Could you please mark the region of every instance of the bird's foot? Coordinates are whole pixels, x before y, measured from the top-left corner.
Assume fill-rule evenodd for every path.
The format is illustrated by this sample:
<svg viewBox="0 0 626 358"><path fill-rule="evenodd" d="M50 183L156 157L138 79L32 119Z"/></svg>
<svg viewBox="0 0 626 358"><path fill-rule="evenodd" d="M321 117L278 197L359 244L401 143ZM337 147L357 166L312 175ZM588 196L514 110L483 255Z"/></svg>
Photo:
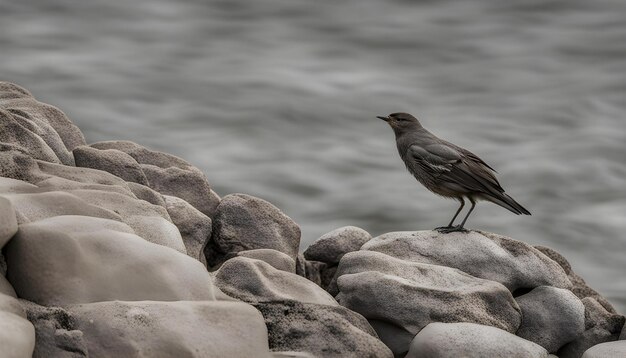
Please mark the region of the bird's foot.
<svg viewBox="0 0 626 358"><path fill-rule="evenodd" d="M445 234L453 232L463 232L465 233L469 231L460 225L457 225L455 226L439 227L434 230L444 234Z"/></svg>

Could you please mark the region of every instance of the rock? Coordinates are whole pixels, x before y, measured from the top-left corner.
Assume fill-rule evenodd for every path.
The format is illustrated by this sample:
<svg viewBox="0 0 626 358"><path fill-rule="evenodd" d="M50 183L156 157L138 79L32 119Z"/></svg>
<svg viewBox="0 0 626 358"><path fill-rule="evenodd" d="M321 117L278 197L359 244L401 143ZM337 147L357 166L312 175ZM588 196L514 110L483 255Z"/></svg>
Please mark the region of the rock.
<svg viewBox="0 0 626 358"><path fill-rule="evenodd" d="M455 358L459 357L470 358L541 358L548 357L548 352L542 347L532 342L523 339L503 330L493 327L470 323L431 323L422 330L413 340L406 358Z"/></svg>
<svg viewBox="0 0 626 358"><path fill-rule="evenodd" d="M36 342L34 351L32 355L33 358L52 358L61 357L76 358L89 356L86 345L83 339L83 333L76 329L76 325L74 317L64 309L57 307L47 307L41 306L29 301L21 300L20 302L25 309L27 314L28 320L34 325L36 334Z"/></svg>
<svg viewBox="0 0 626 358"><path fill-rule="evenodd" d="M213 219L213 234L206 251L208 266L217 266L230 256L234 256L237 252L259 248L272 249L285 253L295 260L297 255L300 241L300 229L297 224L281 211L267 201L251 196L243 194L232 194L223 198Z"/></svg>
<svg viewBox="0 0 626 358"><path fill-rule="evenodd" d="M42 175L35 160L29 156L25 155L22 153L14 150L4 151L3 145L0 141L0 177L10 178L31 183L31 184L44 179L49 175Z"/></svg>
<svg viewBox="0 0 626 358"><path fill-rule="evenodd" d="M275 358L318 358L313 355L309 353L305 352L299 352L289 351L287 352L273 352L272 355Z"/></svg>
<svg viewBox="0 0 626 358"><path fill-rule="evenodd" d="M617 314L617 312L607 299L602 296L596 291L587 285L583 278L576 274L573 270L569 262L561 254L550 248L542 246L536 246L534 247L556 262L562 267L570 280L573 286L571 290L578 298L582 299L586 297L592 297L604 307L608 312Z"/></svg>
<svg viewBox="0 0 626 358"><path fill-rule="evenodd" d="M146 301L136 302L115 301L93 303L67 307L75 321L76 328L82 331L85 344L91 357L169 357L173 358L184 357L213 358L232 357L251 357L270 358L267 331L261 314L251 306L240 302L199 301L155 302Z"/></svg>
<svg viewBox="0 0 626 358"><path fill-rule="evenodd" d="M377 358L394 357L388 348L377 338L375 333L364 318L358 314L342 307L322 305L292 301L256 303L254 306L263 314L268 330L270 349L274 351L288 351L307 352L316 357L332 358L333 357Z"/></svg>
<svg viewBox="0 0 626 358"><path fill-rule="evenodd" d="M87 146L79 146L73 150L76 166L97 169L110 173L128 182L132 182L144 185L148 185L148 180L136 160L129 155L121 151L114 149L100 150Z"/></svg>
<svg viewBox="0 0 626 358"><path fill-rule="evenodd" d="M377 334L381 341L383 341L396 357L405 357L412 341L416 334L407 331L400 327L382 320L370 319L368 321Z"/></svg>
<svg viewBox="0 0 626 358"><path fill-rule="evenodd" d="M120 215L123 221L132 216L151 216L160 217L170 221L171 219L165 207L149 204L151 203L141 200L125 195L113 192L109 192L97 190L71 190L70 193L82 199L86 202L95 206L106 209Z"/></svg>
<svg viewBox="0 0 626 358"><path fill-rule="evenodd" d="M275 250L269 249L256 249L252 250L249 250L238 252L237 255L240 256L258 260L263 261L267 263L276 269L284 271L291 273L295 273L295 267L296 265L294 260L286 254Z"/></svg>
<svg viewBox="0 0 626 358"><path fill-rule="evenodd" d="M493 326L514 333L519 327L521 320L520 309L509 291L499 283L474 277L453 268L402 260L375 251L358 251L346 254L340 262L336 276L339 293L336 298L341 305L361 314L366 318L386 321L414 335L431 322L471 322ZM381 333L381 338L387 335Z"/></svg>
<svg viewBox="0 0 626 358"><path fill-rule="evenodd" d="M151 204L160 206L166 208L166 203L164 198L161 194L146 186L139 184L131 182L127 182L128 186L132 192L138 199L146 201Z"/></svg>
<svg viewBox="0 0 626 358"><path fill-rule="evenodd" d="M306 260L303 254L302 253L298 253L296 257L296 274L303 277L306 277Z"/></svg>
<svg viewBox="0 0 626 358"><path fill-rule="evenodd" d="M306 268L305 269L305 277L316 284L321 287L322 285L322 271L326 269L327 265L326 263L317 261L312 261L306 260L305 263Z"/></svg>
<svg viewBox="0 0 626 358"><path fill-rule="evenodd" d="M12 297L17 298L17 295L11 284L8 281L5 276L5 269L3 268L4 269L0 269L0 295L4 295ZM3 261L4 259L3 255L0 252L0 261Z"/></svg>
<svg viewBox="0 0 626 358"><path fill-rule="evenodd" d="M180 232L188 255L200 261L206 266L206 259L204 254L204 250L210 238L212 230L212 220L184 200L177 197L165 195L164 198L166 203L166 207L172 221L176 226Z"/></svg>
<svg viewBox="0 0 626 358"><path fill-rule="evenodd" d="M121 221L121 217L113 212L87 203L76 196L65 192L54 191L50 192L27 194L3 194L3 196L11 201L18 215L18 223L32 222L60 215L79 215L97 217Z"/></svg>
<svg viewBox="0 0 626 358"><path fill-rule="evenodd" d="M91 147L102 150L115 149L128 154L141 164L148 164L162 168L177 167L183 169L187 169L193 165L183 159L170 154L165 153L148 149L134 142L117 140L118 141L103 141L91 144L90 145Z"/></svg>
<svg viewBox="0 0 626 358"><path fill-rule="evenodd" d="M188 254L186 248L180 233L177 227L169 221L161 217L157 216L131 215L133 216L124 216L124 222L134 229L135 234L150 242L174 249L175 250L184 254Z"/></svg>
<svg viewBox="0 0 626 358"><path fill-rule="evenodd" d="M35 344L35 330L32 324L26 319L26 315L16 298L0 293L0 344L2 357L12 358L31 357L33 353Z"/></svg>
<svg viewBox="0 0 626 358"><path fill-rule="evenodd" d="M557 352L559 348L578 337L585 329L585 308L583 304L571 291L547 286L540 286L528 293L515 299L522 311L522 323L516 334L523 338L543 346L547 351L552 353Z"/></svg>
<svg viewBox="0 0 626 358"><path fill-rule="evenodd" d="M362 245L372 239L372 236L366 231L357 227L351 226L346 226L332 231L323 235L312 244L304 251L304 255L307 260L319 261L331 264L338 264L342 256L349 252L358 251Z"/></svg>
<svg viewBox="0 0 626 358"><path fill-rule="evenodd" d="M12 204L9 200L5 198L0 196L0 249L11 239L18 229L16 214Z"/></svg>
<svg viewBox="0 0 626 358"><path fill-rule="evenodd" d="M584 352L591 347L606 342L614 341L618 339L621 330L625 322L625 317L608 311L592 297L587 297L582 299L585 309L585 331L578 338L562 347L557 354L561 358L580 358Z"/></svg>
<svg viewBox="0 0 626 358"><path fill-rule="evenodd" d="M99 227L95 223L92 231L69 231L66 226L60 226L55 222L40 221L21 225L18 232L5 248L8 270L8 278L19 296L42 305L63 305L113 300L159 300L164 301L187 300L214 300L215 296L210 276L199 262L169 248L148 242L136 235Z"/></svg>
<svg viewBox="0 0 626 358"><path fill-rule="evenodd" d="M582 356L582 358L607 358L626 357L626 341L616 341L614 342L609 342L596 345L588 349Z"/></svg>
<svg viewBox="0 0 626 358"><path fill-rule="evenodd" d="M430 264L446 266L456 268L473 276L502 283L506 287L517 296L515 291L519 289L526 292L530 289L543 285L564 288L570 288L571 284L564 271L558 264L528 244L505 237L489 233L473 231L466 233L458 232L447 234L442 234L435 231L420 231L416 232L397 232L385 234L373 239L365 244L361 249L381 252L400 259Z"/></svg>
<svg viewBox="0 0 626 358"><path fill-rule="evenodd" d="M0 177L0 194L21 193L28 193L37 192L41 190L35 185L31 184L24 181L5 177Z"/></svg>
<svg viewBox="0 0 626 358"><path fill-rule="evenodd" d="M24 126L24 121L16 117L10 112L0 107L0 142L11 145L16 149L23 153L27 154L33 158L56 163L62 163L55 153L41 137ZM36 128L30 127L34 130Z"/></svg>
<svg viewBox="0 0 626 358"><path fill-rule="evenodd" d="M245 257L235 257L225 262L215 276L215 283L223 292L232 297L251 303L271 301L291 300L328 305L338 305L334 298L318 286L306 279L300 276L277 269L266 262Z"/></svg>

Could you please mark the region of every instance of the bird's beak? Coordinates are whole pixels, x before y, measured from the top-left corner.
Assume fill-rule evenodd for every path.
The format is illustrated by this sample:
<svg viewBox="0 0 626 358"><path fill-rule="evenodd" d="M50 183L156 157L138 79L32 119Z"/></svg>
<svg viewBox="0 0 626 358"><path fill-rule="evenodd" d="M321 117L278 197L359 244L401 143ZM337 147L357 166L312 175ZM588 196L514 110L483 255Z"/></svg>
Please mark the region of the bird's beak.
<svg viewBox="0 0 626 358"><path fill-rule="evenodd" d="M384 121L388 122L389 120L389 118L387 117L379 116L375 116L378 118Z"/></svg>

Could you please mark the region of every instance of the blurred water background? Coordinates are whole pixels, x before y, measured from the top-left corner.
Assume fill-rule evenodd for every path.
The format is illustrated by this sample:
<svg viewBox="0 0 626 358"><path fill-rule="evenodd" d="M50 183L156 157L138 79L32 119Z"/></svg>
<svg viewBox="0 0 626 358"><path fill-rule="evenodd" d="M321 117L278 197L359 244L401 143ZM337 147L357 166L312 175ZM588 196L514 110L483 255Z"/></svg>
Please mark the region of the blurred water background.
<svg viewBox="0 0 626 358"><path fill-rule="evenodd" d="M405 170L397 153L391 128L374 116L400 111L412 112L435 134L474 151L499 171L502 185L534 215L522 218L490 203L480 203L468 226L507 235L530 243L549 246L564 254L579 274L626 313L626 20L625 0L436 1L172 0L54 0L1 0L0 5L0 78L25 86L40 100L59 106L83 130L89 142L123 138L181 156L202 169L219 195L242 192L265 198L282 209L302 226L304 248L323 233L344 225L357 225L376 235L390 231L428 229L447 223L458 205L427 192Z"/></svg>

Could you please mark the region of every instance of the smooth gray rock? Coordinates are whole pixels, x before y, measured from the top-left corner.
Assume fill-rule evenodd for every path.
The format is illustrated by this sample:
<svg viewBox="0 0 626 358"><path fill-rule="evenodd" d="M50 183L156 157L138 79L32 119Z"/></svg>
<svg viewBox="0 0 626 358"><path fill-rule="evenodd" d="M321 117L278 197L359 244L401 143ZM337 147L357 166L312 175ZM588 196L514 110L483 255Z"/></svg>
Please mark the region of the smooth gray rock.
<svg viewBox="0 0 626 358"><path fill-rule="evenodd" d="M143 185L131 182L127 182L128 186L132 192L138 199L146 201L151 204L160 206L166 208L166 203L163 195L148 187Z"/></svg>
<svg viewBox="0 0 626 358"><path fill-rule="evenodd" d="M391 351L375 336L377 335L362 316L343 307L322 305L292 301L258 303L254 305L264 316L268 331L270 349L274 351L288 351L307 352L316 357L333 358L393 358Z"/></svg>
<svg viewBox="0 0 626 358"><path fill-rule="evenodd" d="M153 216L160 217L168 221L172 221L165 207L153 205L145 201L126 195L114 192L110 192L99 190L94 190L80 189L78 190L69 190L68 192L80 198L90 204L119 214L123 221L127 218L133 216Z"/></svg>
<svg viewBox="0 0 626 358"><path fill-rule="evenodd" d="M188 254L182 237L176 226L169 221L161 217L156 216L132 215L123 217L125 223L132 227L136 235L137 235L150 242L174 249L179 252L187 255Z"/></svg>
<svg viewBox="0 0 626 358"><path fill-rule="evenodd" d="M241 302L199 301L158 302L152 301L127 302L116 301L71 306L67 308L73 317L76 326L81 332L90 357L122 357L129 358L150 357L177 358L182 357L201 358L248 357L271 358L268 345L267 332L262 315L253 307Z"/></svg>
<svg viewBox="0 0 626 358"><path fill-rule="evenodd" d="M611 358L626 357L626 341L620 341L602 343L594 346L585 351L581 358Z"/></svg>
<svg viewBox="0 0 626 358"><path fill-rule="evenodd" d="M215 274L215 283L223 292L232 297L251 303L273 301L290 300L327 305L338 305L334 298L320 287L308 280L298 275L280 270L263 261L244 257L235 257L225 262Z"/></svg>
<svg viewBox="0 0 626 358"><path fill-rule="evenodd" d="M206 260L204 250L210 238L212 230L212 220L207 216L185 201L177 197L164 195L167 210L174 224L180 232L188 255L200 261L206 266Z"/></svg>
<svg viewBox="0 0 626 358"><path fill-rule="evenodd" d="M87 146L80 146L73 150L76 166L96 169L108 172L128 182L132 182L144 185L148 185L148 180L136 160L126 153L115 149L100 150Z"/></svg>
<svg viewBox="0 0 626 358"><path fill-rule="evenodd" d="M294 260L286 254L275 250L269 249L255 249L253 250L249 250L238 252L236 256L241 256L259 260L263 261L269 264L276 269L284 271L295 274L295 267L296 265Z"/></svg>
<svg viewBox="0 0 626 358"><path fill-rule="evenodd" d="M26 318L26 314L16 298L0 293L0 356L10 358L31 357L35 346L35 330L32 324Z"/></svg>
<svg viewBox="0 0 626 358"><path fill-rule="evenodd" d="M294 221L273 205L266 201L255 197L243 194L231 194L222 199L213 219L213 234L206 251L208 266L217 266L226 259L235 255L240 251L264 248L277 250L286 254L295 260L297 255L300 241L300 228Z"/></svg>
<svg viewBox="0 0 626 358"><path fill-rule="evenodd" d="M542 347L498 328L471 323L431 323L422 330L413 340L406 358L456 358L460 357L469 358L547 358L550 354Z"/></svg>
<svg viewBox="0 0 626 358"><path fill-rule="evenodd" d="M545 348L549 353L556 353L562 346L578 337L585 329L585 308L583 304L571 291L547 286L540 286L528 293L515 299L522 311L522 323L516 334L523 338L536 343Z"/></svg>
<svg viewBox="0 0 626 358"><path fill-rule="evenodd" d="M55 221L41 221L20 225L18 232L4 249L8 266L7 277L20 297L44 305L63 305L113 300L214 300L216 296L211 277L201 263L172 249L149 242L135 235L110 229L98 222L84 223L78 216L76 227L84 227L70 232L66 224L62 225Z"/></svg>
<svg viewBox="0 0 626 358"><path fill-rule="evenodd" d="M14 210L13 206L9 200L5 198L0 196L0 249L10 240L17 231L18 227L15 210Z"/></svg>
<svg viewBox="0 0 626 358"><path fill-rule="evenodd" d="M622 328L625 322L624 316L612 313L608 311L597 301L591 297L587 297L582 299L585 309L585 330L581 335L571 342L562 347L557 354L560 358L579 358L589 348L602 343L618 340Z"/></svg>
<svg viewBox="0 0 626 358"><path fill-rule="evenodd" d="M190 163L181 158L167 153L151 150L131 141L115 140L113 141L103 141L91 144L90 145L91 147L102 150L115 149L128 154L141 164L147 164L156 166L161 168L176 167L183 169L186 169L193 166Z"/></svg>
<svg viewBox="0 0 626 358"><path fill-rule="evenodd" d="M558 264L539 251L526 243L490 233L473 231L466 233L459 232L444 234L434 231L420 231L416 232L396 232L385 234L375 238L363 245L362 250L378 251L400 259L456 268L473 276L501 283L514 293L518 289L531 289L543 285L564 288L571 288L571 284L564 271Z"/></svg>
<svg viewBox="0 0 626 358"><path fill-rule="evenodd" d="M342 256L349 252L356 251L360 249L362 245L372 239L372 236L366 231L360 228L352 226L346 226L334 230L323 235L312 244L304 251L304 255L307 260L319 261L331 264L338 264Z"/></svg>

